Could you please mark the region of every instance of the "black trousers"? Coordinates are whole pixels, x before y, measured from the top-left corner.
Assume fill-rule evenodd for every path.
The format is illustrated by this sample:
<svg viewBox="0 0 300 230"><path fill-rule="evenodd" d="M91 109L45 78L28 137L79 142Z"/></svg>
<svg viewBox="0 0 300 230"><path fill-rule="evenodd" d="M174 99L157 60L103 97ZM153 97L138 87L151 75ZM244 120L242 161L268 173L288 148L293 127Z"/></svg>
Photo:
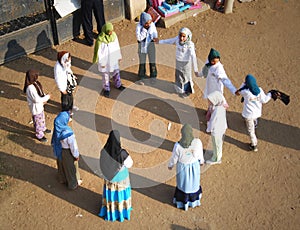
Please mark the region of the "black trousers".
<svg viewBox="0 0 300 230"><path fill-rule="evenodd" d="M154 42L150 42L150 43L148 46L148 52L146 53L141 53L141 43L138 43L138 49L139 63L139 67L138 74L139 78L143 79L147 76L145 76L146 72L146 59L148 55L149 62L150 74L150 78L155 78L157 77L156 58L156 51L155 44Z"/></svg>
<svg viewBox="0 0 300 230"><path fill-rule="evenodd" d="M93 30L92 13L93 11L97 24L97 29L98 33L100 33L103 25L105 24L103 0L81 0L81 1L82 23L85 37L87 41L89 44L93 44Z"/></svg>

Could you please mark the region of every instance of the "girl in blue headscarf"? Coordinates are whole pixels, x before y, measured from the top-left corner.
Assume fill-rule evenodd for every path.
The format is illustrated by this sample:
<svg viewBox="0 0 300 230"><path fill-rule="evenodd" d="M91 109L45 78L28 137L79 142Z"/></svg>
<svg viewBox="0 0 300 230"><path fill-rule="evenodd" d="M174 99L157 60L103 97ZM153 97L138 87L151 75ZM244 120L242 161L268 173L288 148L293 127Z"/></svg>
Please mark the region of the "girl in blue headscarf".
<svg viewBox="0 0 300 230"><path fill-rule="evenodd" d="M54 129L52 137L51 144L53 148L53 152L57 159L58 175L59 181L62 183L66 183L69 189L73 190L77 188L82 182L79 172L78 167L79 153L77 143L74 134L72 130L68 125L69 120L70 116L69 112L63 111L55 118L54 123Z"/></svg>
<svg viewBox="0 0 300 230"><path fill-rule="evenodd" d="M257 144L257 138L255 134L255 129L257 126L257 121L260 116L261 118L262 112L262 105L263 103L267 103L271 98L272 97L270 92L269 91L266 95L264 92L257 84L255 77L250 74L248 74L245 79L245 82L241 85L240 89L236 91L236 95L242 95L244 104L242 114L243 118L244 117L247 128L248 134L249 132L251 142L249 145L250 150L255 152L258 151Z"/></svg>
<svg viewBox="0 0 300 230"><path fill-rule="evenodd" d="M136 36L138 43L139 66L138 75L141 81L142 86L144 83L144 79L146 76L146 56L148 55L149 60L150 72L151 83L154 84L157 76L156 61L156 51L154 42L158 42L158 35L157 30L155 25L152 21L152 19L151 15L145 12L143 12L140 16L140 21L137 25L136 30Z"/></svg>

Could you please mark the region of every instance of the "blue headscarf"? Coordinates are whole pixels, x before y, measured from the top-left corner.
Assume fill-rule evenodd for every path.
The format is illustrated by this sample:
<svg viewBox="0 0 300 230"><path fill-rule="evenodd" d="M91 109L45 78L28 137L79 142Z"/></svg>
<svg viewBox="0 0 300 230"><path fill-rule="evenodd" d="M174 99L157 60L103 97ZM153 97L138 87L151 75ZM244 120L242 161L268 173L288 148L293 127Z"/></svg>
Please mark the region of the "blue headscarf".
<svg viewBox="0 0 300 230"><path fill-rule="evenodd" d="M140 16L140 23L142 26L146 25L144 24L150 20L152 20L152 19L151 15L145 12L142 12Z"/></svg>
<svg viewBox="0 0 300 230"><path fill-rule="evenodd" d="M260 93L260 90L256 82L256 81L255 77L250 74L248 74L245 79L245 86L246 86L245 88L250 90L251 93L256 96Z"/></svg>
<svg viewBox="0 0 300 230"><path fill-rule="evenodd" d="M52 137L51 144L53 148L54 155L59 159L61 160L62 158L62 146L60 141L72 135L73 135L73 133L72 129L68 126L68 121L69 123L70 116L69 112L65 111L61 112L60 112L54 121L54 129Z"/></svg>

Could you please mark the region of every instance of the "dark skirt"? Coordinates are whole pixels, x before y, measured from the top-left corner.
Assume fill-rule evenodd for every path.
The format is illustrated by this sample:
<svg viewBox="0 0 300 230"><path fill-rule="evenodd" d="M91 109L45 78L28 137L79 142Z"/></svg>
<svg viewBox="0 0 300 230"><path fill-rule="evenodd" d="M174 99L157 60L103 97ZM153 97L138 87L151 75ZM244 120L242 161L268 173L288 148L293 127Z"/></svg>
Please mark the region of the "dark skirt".
<svg viewBox="0 0 300 230"><path fill-rule="evenodd" d="M193 208L201 205L200 201L202 196L202 187L200 186L198 191L194 193L185 193L180 190L176 187L174 196L173 201L174 204L176 204L177 208L183 208L186 212L188 209L188 207L192 207Z"/></svg>

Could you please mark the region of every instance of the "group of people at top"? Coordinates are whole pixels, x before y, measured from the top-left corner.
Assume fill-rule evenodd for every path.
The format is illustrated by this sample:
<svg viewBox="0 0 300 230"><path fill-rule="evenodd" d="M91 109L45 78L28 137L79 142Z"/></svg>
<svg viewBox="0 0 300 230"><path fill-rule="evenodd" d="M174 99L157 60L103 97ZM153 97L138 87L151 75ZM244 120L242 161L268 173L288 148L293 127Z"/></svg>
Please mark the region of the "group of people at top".
<svg viewBox="0 0 300 230"><path fill-rule="evenodd" d="M257 152L257 139L255 133L258 118L262 115L262 104L268 102L272 97L270 91L266 94L257 84L255 79L252 75L248 74L238 91L233 85L229 79L220 60L220 53L212 48L209 53L206 63L200 71L198 70L196 54L191 31L187 28L180 29L176 37L164 40L159 40L156 28L150 15L144 12L140 15L140 20L136 28L136 35L138 43L139 64L138 75L140 84L145 84L146 72L146 58L149 57L150 77L151 84L156 84L157 70L155 61L156 57L155 44L175 44L176 50L175 89L180 97L187 97L194 92L192 71L196 77L206 77L206 85L203 97L209 101L206 115L207 123L207 132L212 134L213 154L211 159L204 161L202 143L199 138L194 137L192 127L188 124L183 125L181 132L181 139L175 143L168 167L170 171L176 164L176 188L173 202L179 208L186 210L190 207L199 206L202 193L200 182L200 164L221 164L223 139L227 127L226 112L228 105L223 95L224 86L228 88L233 95L242 95L244 104L242 115L245 119L246 125L250 138L249 149ZM77 85L76 78L71 69L71 54L66 51L60 51L57 56L57 61L54 68L54 78L61 95L61 111L54 120L54 128L51 140L54 154L57 160L58 176L59 182L67 185L68 189L75 190L82 182L78 168L78 162L80 154L74 133L69 125L73 112L79 109L73 103L73 92ZM130 219L131 205L131 190L128 169L133 165L133 161L128 152L121 147L120 133L116 130L112 130L100 154L100 168L104 178L102 205L99 215L110 221ZM126 89L121 82L119 62L122 58L118 38L111 23L105 23L95 43L93 61L97 66L102 77L103 95L108 98L110 94L110 81L112 77L116 89L121 90ZM44 93L42 85L38 80L39 73L35 70L28 70L26 74L24 88L31 113L37 139L42 142L47 142L46 134L51 132L45 125L44 104L50 99L50 95Z"/></svg>

